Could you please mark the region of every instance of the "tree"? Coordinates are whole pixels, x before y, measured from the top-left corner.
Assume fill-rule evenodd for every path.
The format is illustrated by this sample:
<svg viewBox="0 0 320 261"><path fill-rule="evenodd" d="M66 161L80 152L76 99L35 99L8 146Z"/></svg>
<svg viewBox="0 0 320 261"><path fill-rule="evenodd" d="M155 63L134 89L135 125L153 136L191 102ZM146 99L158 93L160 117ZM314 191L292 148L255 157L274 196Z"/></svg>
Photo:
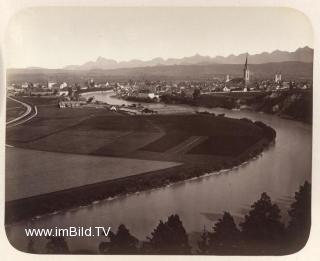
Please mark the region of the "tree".
<svg viewBox="0 0 320 261"><path fill-rule="evenodd" d="M233 218L230 213L226 212L224 212L224 214L222 218L220 218L213 228L214 232L209 235L209 243L210 251L214 253L227 253L225 252L231 253L237 250L237 249L239 245L240 236L240 232L235 223Z"/></svg>
<svg viewBox="0 0 320 261"><path fill-rule="evenodd" d="M80 92L81 91L81 87L79 83L75 83L75 87L77 92Z"/></svg>
<svg viewBox="0 0 320 261"><path fill-rule="evenodd" d="M64 254L69 253L69 249L66 241L64 237L57 237L51 236L53 237L48 237L46 238L50 240L49 241L46 245L46 249L48 254Z"/></svg>
<svg viewBox="0 0 320 261"><path fill-rule="evenodd" d="M209 232L204 228L202 235L201 233L201 238L199 242L198 240L198 254L210 254L209 241Z"/></svg>
<svg viewBox="0 0 320 261"><path fill-rule="evenodd" d="M139 241L135 237L131 235L129 231L125 226L125 225L121 224L118 228L118 230L116 234L110 232L109 236L110 240L110 242L108 243L102 242L99 247L101 253L114 254L133 254L137 253L137 246Z"/></svg>
<svg viewBox="0 0 320 261"><path fill-rule="evenodd" d="M72 87L70 86L67 87L68 92L68 96L71 98L73 98L73 96L74 92Z"/></svg>
<svg viewBox="0 0 320 261"><path fill-rule="evenodd" d="M196 100L200 95L200 89L199 88L195 88L193 94L193 99Z"/></svg>
<svg viewBox="0 0 320 261"><path fill-rule="evenodd" d="M149 241L149 245L153 253L160 254L190 254L190 248L188 240L188 236L178 215L171 215L166 222L160 221L159 225L157 226L151 234L151 237L148 237Z"/></svg>
<svg viewBox="0 0 320 261"><path fill-rule="evenodd" d="M288 212L290 217L291 218L287 228L290 239L293 243L297 244L298 248L302 246L307 242L311 225L311 184L306 181L300 188L298 192L295 193L295 201L291 204L291 208Z"/></svg>
<svg viewBox="0 0 320 261"><path fill-rule="evenodd" d="M27 252L30 253L36 253L35 249L34 248L34 241L31 237L31 239L29 239L27 247Z"/></svg>
<svg viewBox="0 0 320 261"><path fill-rule="evenodd" d="M245 221L240 224L244 238L247 240L252 240L265 243L271 242L275 242L283 237L284 230L284 226L280 220L280 209L276 204L272 204L270 197L264 192L259 200L252 205L249 214L245 216Z"/></svg>

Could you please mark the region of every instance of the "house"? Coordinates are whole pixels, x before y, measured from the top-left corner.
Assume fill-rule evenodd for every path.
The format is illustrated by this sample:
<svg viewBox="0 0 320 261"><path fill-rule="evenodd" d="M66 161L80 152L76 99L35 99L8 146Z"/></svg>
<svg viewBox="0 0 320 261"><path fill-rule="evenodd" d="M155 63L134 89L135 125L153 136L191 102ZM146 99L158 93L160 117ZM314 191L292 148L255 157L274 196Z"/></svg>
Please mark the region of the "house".
<svg viewBox="0 0 320 261"><path fill-rule="evenodd" d="M7 91L14 91L15 87L15 85L13 84L7 86Z"/></svg>
<svg viewBox="0 0 320 261"><path fill-rule="evenodd" d="M31 93L30 91L30 95L35 96L45 96L52 95L53 93L53 91L49 90L45 90L41 88L32 88Z"/></svg>
<svg viewBox="0 0 320 261"><path fill-rule="evenodd" d="M65 82L64 82L60 84L60 89L63 89L67 87L67 83Z"/></svg>
<svg viewBox="0 0 320 261"><path fill-rule="evenodd" d="M223 92L230 92L231 91L230 88L229 89L226 85L223 89Z"/></svg>
<svg viewBox="0 0 320 261"><path fill-rule="evenodd" d="M139 113L139 114L141 113L137 110L123 107L119 109L121 111L131 115L135 115Z"/></svg>
<svg viewBox="0 0 320 261"><path fill-rule="evenodd" d="M117 107L113 105L110 107L110 111L117 111Z"/></svg>
<svg viewBox="0 0 320 261"><path fill-rule="evenodd" d="M24 89L28 88L29 87L29 83L26 82L24 83L20 86Z"/></svg>
<svg viewBox="0 0 320 261"><path fill-rule="evenodd" d="M55 82L48 82L48 86L47 84L48 88L48 89L52 89L56 84Z"/></svg>

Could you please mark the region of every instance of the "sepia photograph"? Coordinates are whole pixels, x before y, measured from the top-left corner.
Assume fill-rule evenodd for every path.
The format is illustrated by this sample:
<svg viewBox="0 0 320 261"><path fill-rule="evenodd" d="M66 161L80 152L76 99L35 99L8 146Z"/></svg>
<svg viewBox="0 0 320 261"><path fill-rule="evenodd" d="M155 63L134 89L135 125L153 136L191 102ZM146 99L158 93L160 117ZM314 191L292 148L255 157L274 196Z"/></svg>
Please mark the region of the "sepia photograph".
<svg viewBox="0 0 320 261"><path fill-rule="evenodd" d="M25 253L58 255L189 255L230 256L282 256L296 253L307 245L311 226L313 87L314 38L312 26L307 16L295 9L280 7L157 7L45 6L25 8L12 16L6 28L3 53L6 74L5 97L5 182L4 225L7 239L14 248Z"/></svg>

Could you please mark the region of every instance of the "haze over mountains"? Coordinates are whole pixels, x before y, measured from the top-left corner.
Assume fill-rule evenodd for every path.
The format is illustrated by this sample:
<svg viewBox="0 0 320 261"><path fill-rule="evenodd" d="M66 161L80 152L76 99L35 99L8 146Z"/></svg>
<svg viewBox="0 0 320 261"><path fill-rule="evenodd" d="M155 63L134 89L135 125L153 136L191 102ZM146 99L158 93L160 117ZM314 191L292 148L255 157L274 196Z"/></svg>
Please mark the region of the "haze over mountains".
<svg viewBox="0 0 320 261"><path fill-rule="evenodd" d="M218 56L213 58L208 56L197 55L180 59L168 59L156 58L149 61L132 60L127 62L119 62L100 57L95 61L89 62L82 65L69 66L59 69L50 69L35 67L16 69L12 68L7 70L7 81L10 83L19 83L27 81L32 82L45 82L49 81L75 83L82 83L92 78L97 82L114 81L125 81L129 79L138 81L142 79L147 80L204 80L211 79L215 77L223 79L228 74L234 77L241 77L243 73L243 67L247 53L244 53L236 56L234 54L227 57ZM248 56L249 69L255 79L269 79L273 78L275 73L281 72L284 79L297 80L306 79L311 80L313 76L313 49L308 47L300 48L293 52L277 51L252 55Z"/></svg>
<svg viewBox="0 0 320 261"><path fill-rule="evenodd" d="M116 60L109 59L102 57L98 57L96 61L90 61L80 65L70 65L62 68L68 70L89 70L100 69L105 70L109 69L130 68L143 67L177 65L193 65L200 64L198 65L215 64L244 64L247 54L249 55L249 64L260 64L269 63L288 62L292 61L309 63L313 63L313 49L307 46L306 47L300 48L293 52L275 50L271 53L265 52L258 54L252 55L245 53L238 55L230 55L226 57L220 56L213 57L207 56L202 56L198 54L188 57L180 58L182 59L174 58L164 59L159 57L148 61L144 61L136 59L128 61L117 62Z"/></svg>

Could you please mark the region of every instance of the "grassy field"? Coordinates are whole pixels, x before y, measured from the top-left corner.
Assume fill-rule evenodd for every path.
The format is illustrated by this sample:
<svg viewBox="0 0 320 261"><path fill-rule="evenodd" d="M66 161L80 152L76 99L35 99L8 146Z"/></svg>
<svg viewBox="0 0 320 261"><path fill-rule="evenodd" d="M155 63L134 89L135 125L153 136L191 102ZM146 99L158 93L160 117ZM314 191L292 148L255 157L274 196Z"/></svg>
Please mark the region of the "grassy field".
<svg viewBox="0 0 320 261"><path fill-rule="evenodd" d="M222 135L218 136L212 136L207 139L203 142L190 150L188 153L191 154L204 154L210 155L233 156L237 156L249 147L253 145L259 141L259 136L225 136Z"/></svg>
<svg viewBox="0 0 320 261"><path fill-rule="evenodd" d="M23 114L26 110L26 108L21 104L12 100L8 99L6 105L7 103L6 117L6 121L9 121L18 117Z"/></svg>
<svg viewBox="0 0 320 261"><path fill-rule="evenodd" d="M37 106L46 105L51 105L56 106L58 102L58 98L55 96L44 96L40 98L38 97L19 97L18 99L24 102L32 104Z"/></svg>
<svg viewBox="0 0 320 261"><path fill-rule="evenodd" d="M7 143L19 147L31 149L69 153L88 154L107 156L125 156L129 155L133 158L136 151L142 151L162 153L166 153L176 146L178 152L185 154L192 154L233 157L243 152L263 137L263 130L251 122L222 117L215 117L211 115L196 114L174 115L141 115L131 116L110 112L104 109L86 108L74 108L58 109L53 99L45 98L48 102L44 103L43 98L29 98L28 101L38 105L39 109L38 117L23 125L7 130ZM179 149L180 143L182 147Z"/></svg>
<svg viewBox="0 0 320 261"><path fill-rule="evenodd" d="M142 148L142 150L148 151L159 152L164 152L177 145L181 143L190 137L190 134L182 131L170 131L160 138L153 142Z"/></svg>
<svg viewBox="0 0 320 261"><path fill-rule="evenodd" d="M6 153L6 201L10 201L53 192L115 179L119 179L125 177L172 167L180 165L179 163L159 161L142 160L110 157L99 157L83 155L57 153L23 149L17 148L7 148Z"/></svg>
<svg viewBox="0 0 320 261"><path fill-rule="evenodd" d="M267 144L266 140L271 139L275 134L263 124L254 123L249 120L240 120L204 114L164 115L140 115L132 116L111 112L105 109L85 108L73 108L59 109L55 100L48 98L27 98L26 102L36 104L38 108L38 116L23 124L6 130L6 143L19 148L6 148L6 222L17 221L29 217L85 204L89 204L93 201L128 193L163 186L170 183L201 176L205 173L235 166L260 153Z"/></svg>

